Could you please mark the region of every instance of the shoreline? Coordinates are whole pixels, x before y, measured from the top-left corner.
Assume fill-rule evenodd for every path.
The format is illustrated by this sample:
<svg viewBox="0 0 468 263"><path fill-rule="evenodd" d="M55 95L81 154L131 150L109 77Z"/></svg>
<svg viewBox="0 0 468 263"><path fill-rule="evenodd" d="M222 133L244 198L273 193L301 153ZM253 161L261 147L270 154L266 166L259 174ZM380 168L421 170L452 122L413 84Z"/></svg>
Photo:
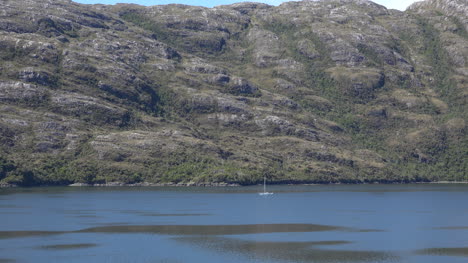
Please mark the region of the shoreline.
<svg viewBox="0 0 468 263"><path fill-rule="evenodd" d="M186 183L175 183L171 182L167 183L150 183L148 182L129 184L121 182L110 182L112 183L98 184L76 183L65 185L44 185L24 186L13 184L0 184L0 188L4 188L45 187L114 187L239 187L259 185L260 184L247 185L243 185L236 183L227 183L223 182L217 183L216 182L210 183L196 183L192 182ZM394 185L427 184L468 184L468 181L436 181L432 182L393 182L383 183L379 182L361 183L291 183L272 183L271 185L310 186L329 185Z"/></svg>

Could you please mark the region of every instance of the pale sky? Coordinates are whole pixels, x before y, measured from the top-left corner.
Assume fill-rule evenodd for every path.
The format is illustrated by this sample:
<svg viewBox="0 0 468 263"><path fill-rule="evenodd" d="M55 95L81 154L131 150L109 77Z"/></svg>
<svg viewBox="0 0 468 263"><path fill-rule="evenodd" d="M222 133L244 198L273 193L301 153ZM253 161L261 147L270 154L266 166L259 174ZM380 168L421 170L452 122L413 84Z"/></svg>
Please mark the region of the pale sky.
<svg viewBox="0 0 468 263"><path fill-rule="evenodd" d="M79 3L92 4L98 3L103 4L128 3L134 3L142 5L161 5L174 3L191 5L198 6L202 6L211 7L219 5L232 4L232 3L243 2L242 0L72 0ZM385 6L390 9L396 9L404 11L409 5L420 0L372 0L377 3ZM266 3L272 5L278 5L286 1L282 0L251 0L248 2L259 2Z"/></svg>

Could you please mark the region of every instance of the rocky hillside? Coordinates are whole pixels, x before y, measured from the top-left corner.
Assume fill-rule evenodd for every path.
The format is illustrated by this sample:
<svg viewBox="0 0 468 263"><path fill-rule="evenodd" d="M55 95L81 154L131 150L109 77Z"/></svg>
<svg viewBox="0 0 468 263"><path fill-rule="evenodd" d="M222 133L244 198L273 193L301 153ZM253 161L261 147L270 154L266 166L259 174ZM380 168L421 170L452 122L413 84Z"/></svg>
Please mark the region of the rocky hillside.
<svg viewBox="0 0 468 263"><path fill-rule="evenodd" d="M402 182L456 180L468 180L467 104L468 90L468 6L466 0L429 0L415 4L404 12L391 10L367 0L333 0L289 2L276 7L257 3L242 3L212 8L172 5L146 7L127 4L113 5L81 5L68 0L2 0L0 6L0 183L21 185L124 182L177 183L185 184L224 183L254 184L266 177L276 183L323 183Z"/></svg>

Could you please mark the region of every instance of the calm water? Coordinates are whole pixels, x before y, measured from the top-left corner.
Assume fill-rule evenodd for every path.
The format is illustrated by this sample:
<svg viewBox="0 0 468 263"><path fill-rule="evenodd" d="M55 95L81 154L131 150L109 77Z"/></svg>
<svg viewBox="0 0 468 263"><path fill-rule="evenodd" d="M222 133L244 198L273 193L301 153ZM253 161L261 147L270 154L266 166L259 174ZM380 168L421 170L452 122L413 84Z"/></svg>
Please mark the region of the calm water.
<svg viewBox="0 0 468 263"><path fill-rule="evenodd" d="M468 185L324 185L318 186L272 186L268 190L276 193L271 196L262 197L257 194L263 187L210 188L71 188L0 189L0 263L7 262L422 262L468 262Z"/></svg>

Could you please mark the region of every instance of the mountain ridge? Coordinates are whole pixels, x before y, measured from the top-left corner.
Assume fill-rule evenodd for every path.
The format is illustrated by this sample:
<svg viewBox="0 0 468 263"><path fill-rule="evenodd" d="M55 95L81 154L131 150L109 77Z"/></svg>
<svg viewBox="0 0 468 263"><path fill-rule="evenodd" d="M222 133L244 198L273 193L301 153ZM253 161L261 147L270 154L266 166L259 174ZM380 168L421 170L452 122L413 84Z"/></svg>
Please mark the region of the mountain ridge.
<svg viewBox="0 0 468 263"><path fill-rule="evenodd" d="M334 0L283 3L278 7L255 3L241 3L210 8L175 5L145 7L131 4L105 5L83 5L68 1L24 1L4 1L0 18L0 148L0 179L3 184L25 185L120 182L183 183L193 184L222 183L255 184L266 176L274 183L330 183L409 182L451 180L467 180L466 100L468 93L468 43L466 5L463 1L431 0L414 4L404 12L390 10L369 1Z"/></svg>

